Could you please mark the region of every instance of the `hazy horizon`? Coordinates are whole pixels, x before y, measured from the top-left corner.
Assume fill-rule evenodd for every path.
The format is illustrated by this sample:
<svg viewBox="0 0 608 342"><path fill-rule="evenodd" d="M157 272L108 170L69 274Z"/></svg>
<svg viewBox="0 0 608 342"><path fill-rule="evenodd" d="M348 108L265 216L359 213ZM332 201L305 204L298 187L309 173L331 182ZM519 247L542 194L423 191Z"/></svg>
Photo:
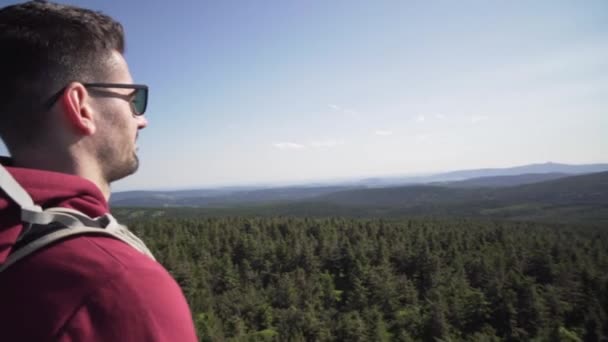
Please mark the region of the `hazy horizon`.
<svg viewBox="0 0 608 342"><path fill-rule="evenodd" d="M149 126L141 132L138 144L141 167L138 173L113 185L114 191L139 189L211 187L250 184L280 184L428 173L481 168L498 168L547 162L585 164L606 162L608 144L608 2L604 1L399 1L352 2L348 1L274 1L259 3L237 1L168 3L163 1L135 2L115 2L96 0L63 1L105 12L122 23L126 32L126 54L135 82L150 85ZM1 7L15 2L0 0Z"/></svg>
<svg viewBox="0 0 608 342"><path fill-rule="evenodd" d="M166 187L160 186L145 188L127 188L117 189L112 185L112 192L141 191L182 191L212 189L243 188L266 188L321 186L331 186L351 184L367 180L378 179L387 180L389 179L425 177L454 172L483 170L506 169L536 165L556 164L573 166L582 165L608 165L608 162L573 164L550 161L545 162L528 164L524 165L513 165L501 167L486 167L457 169L443 170L434 172L416 173L402 173L371 175L367 175L318 179L309 179L266 182L233 183L217 184L197 184L181 187Z"/></svg>

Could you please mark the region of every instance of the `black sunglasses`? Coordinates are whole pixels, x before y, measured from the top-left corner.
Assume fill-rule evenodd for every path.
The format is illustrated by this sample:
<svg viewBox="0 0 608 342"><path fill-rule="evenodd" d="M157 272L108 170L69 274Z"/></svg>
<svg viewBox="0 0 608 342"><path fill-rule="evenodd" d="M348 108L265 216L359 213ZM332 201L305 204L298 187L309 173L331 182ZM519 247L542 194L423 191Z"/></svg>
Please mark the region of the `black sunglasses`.
<svg viewBox="0 0 608 342"><path fill-rule="evenodd" d="M133 114L137 116L143 115L145 113L147 106L149 89L147 85L137 84L106 83L105 83L83 83L83 86L90 88L110 88L133 89L135 90L129 95L124 95L111 92L103 92L97 91L102 95L108 97L117 97L122 98L130 103ZM64 92L65 88L63 88L50 98L46 103L46 107L49 108L53 106Z"/></svg>
<svg viewBox="0 0 608 342"><path fill-rule="evenodd" d="M133 93L130 94L124 97L125 100L129 101L134 115L142 115L145 113L147 106L149 89L147 85L137 84L104 83L83 83L83 86L90 88L113 88L130 89L134 89ZM117 96L122 98L123 97L116 94L112 93L107 96Z"/></svg>

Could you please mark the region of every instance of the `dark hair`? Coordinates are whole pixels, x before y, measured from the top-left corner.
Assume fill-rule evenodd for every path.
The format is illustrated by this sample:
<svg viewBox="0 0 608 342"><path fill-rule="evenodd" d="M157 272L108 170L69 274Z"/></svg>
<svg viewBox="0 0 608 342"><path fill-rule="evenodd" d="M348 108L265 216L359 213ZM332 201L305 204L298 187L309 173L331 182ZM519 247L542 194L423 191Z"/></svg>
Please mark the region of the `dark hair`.
<svg viewBox="0 0 608 342"><path fill-rule="evenodd" d="M86 9L43 1L30 1L25 3L5 7L0 10L0 135L10 150L36 138L44 131L46 125L45 102L72 81L89 82L101 82L107 69L107 60L112 50L124 53L124 35L122 25L106 15Z"/></svg>

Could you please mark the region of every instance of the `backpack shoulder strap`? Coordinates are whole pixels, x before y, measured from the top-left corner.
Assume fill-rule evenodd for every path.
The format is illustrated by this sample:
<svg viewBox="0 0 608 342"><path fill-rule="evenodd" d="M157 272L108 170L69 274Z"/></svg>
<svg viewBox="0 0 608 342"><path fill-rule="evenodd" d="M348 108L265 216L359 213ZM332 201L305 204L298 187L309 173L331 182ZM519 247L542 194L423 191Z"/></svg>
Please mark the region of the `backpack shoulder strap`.
<svg viewBox="0 0 608 342"><path fill-rule="evenodd" d="M154 256L142 241L138 238L125 226L119 224L111 215L107 214L98 219L108 220L109 224L105 227L87 226L83 224L79 226L69 226L54 223L46 225L35 225L36 229L31 229L21 235L13 251L0 267L0 273L23 258L49 245L67 238L82 235L102 235L109 236L122 241L146 255L155 260ZM65 208L53 208L52 212L61 212ZM64 214L69 215L65 211Z"/></svg>
<svg viewBox="0 0 608 342"><path fill-rule="evenodd" d="M72 236L84 234L92 234L111 235L105 230L97 228L90 228L86 227L74 228L61 227L61 228L54 230L35 239L17 249L12 253L9 256L1 266L0 264L0 273L23 258L53 243Z"/></svg>
<svg viewBox="0 0 608 342"><path fill-rule="evenodd" d="M112 215L108 214L95 218L91 218L79 211L67 208L51 208L44 210L35 204L29 195L4 167L0 164L0 187L21 209L21 219L24 223L24 227L10 255L0 267L0 273L21 259L48 245L72 236L87 234L99 234L113 237L124 242L155 260L153 255L143 242L132 233L126 226L120 225Z"/></svg>

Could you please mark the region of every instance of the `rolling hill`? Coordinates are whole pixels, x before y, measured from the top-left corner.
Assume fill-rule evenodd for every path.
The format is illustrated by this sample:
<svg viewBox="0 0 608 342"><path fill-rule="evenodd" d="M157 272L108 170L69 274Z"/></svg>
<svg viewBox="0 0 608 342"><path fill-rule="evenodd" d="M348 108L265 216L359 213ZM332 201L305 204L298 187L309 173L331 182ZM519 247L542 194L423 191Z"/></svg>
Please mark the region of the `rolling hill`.
<svg viewBox="0 0 608 342"><path fill-rule="evenodd" d="M114 193L111 198L111 205L115 207L180 207L184 206L197 207L227 207L237 205L254 205L290 201L301 201L342 191L390 188L418 185L416 189L403 190L403 195L425 193L429 201L453 200L458 201L466 200L468 196L475 196L475 194L436 189L439 188L467 188L504 187L535 183L574 175L600 171L608 171L608 164L572 165L552 163L546 163L499 169L483 169L458 171L418 177L369 179L338 184L320 185L303 185L284 187L259 187L251 186L169 191L131 191ZM402 190L387 190L393 192Z"/></svg>
<svg viewBox="0 0 608 342"><path fill-rule="evenodd" d="M420 185L365 189L353 189L330 192L295 201L290 200L282 201L218 203L208 206L155 209L139 209L150 211L154 215L200 216L303 216L324 217L331 216L395 218L409 216L454 217L481 217L493 219L578 223L608 225L608 172L597 173L566 177L537 183L506 187L455 188L435 185ZM121 210L126 217L137 210Z"/></svg>
<svg viewBox="0 0 608 342"><path fill-rule="evenodd" d="M431 185L437 185L455 188L495 187L507 187L542 182L571 176L571 174L561 173L533 173L531 174L525 174L509 176L493 176L473 178L460 181L438 182L431 183Z"/></svg>
<svg viewBox="0 0 608 342"><path fill-rule="evenodd" d="M317 197L316 200L339 205L368 207L369 206L392 207L410 207L428 204L444 204L481 202L498 203L527 202L531 201L554 204L587 203L608 203L608 172L597 173L565 177L553 180L509 187L454 187L438 185L416 185L382 188L349 190L332 193L324 196Z"/></svg>

